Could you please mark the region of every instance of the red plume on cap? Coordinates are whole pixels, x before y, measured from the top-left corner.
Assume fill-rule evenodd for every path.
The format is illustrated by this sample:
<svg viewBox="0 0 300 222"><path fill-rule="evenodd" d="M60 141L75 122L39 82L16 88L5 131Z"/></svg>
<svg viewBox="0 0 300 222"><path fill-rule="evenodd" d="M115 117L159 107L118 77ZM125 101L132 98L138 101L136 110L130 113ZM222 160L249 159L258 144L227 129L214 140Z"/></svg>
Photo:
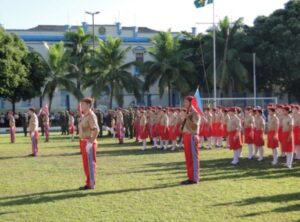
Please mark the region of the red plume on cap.
<svg viewBox="0 0 300 222"><path fill-rule="evenodd" d="M27 109L33 112L36 112L36 109L34 107L29 107L31 108Z"/></svg>
<svg viewBox="0 0 300 222"><path fill-rule="evenodd" d="M299 109L300 107L300 106L296 104L292 104L291 107L292 108Z"/></svg>
<svg viewBox="0 0 300 222"><path fill-rule="evenodd" d="M290 111L291 107L288 105L284 105L283 108L284 110L289 111Z"/></svg>
<svg viewBox="0 0 300 222"><path fill-rule="evenodd" d="M194 99L196 98L193 96L187 96L186 95L185 100L188 100L190 102Z"/></svg>
<svg viewBox="0 0 300 222"><path fill-rule="evenodd" d="M81 102L86 102L84 103L92 104L94 100L93 98L87 97L82 99L81 98Z"/></svg>
<svg viewBox="0 0 300 222"><path fill-rule="evenodd" d="M229 107L228 110L230 112L236 112L236 107Z"/></svg>
<svg viewBox="0 0 300 222"><path fill-rule="evenodd" d="M200 115L202 113L200 107L199 107L195 96L186 96L185 99L186 100L190 102L192 107L196 110L196 113L197 111Z"/></svg>

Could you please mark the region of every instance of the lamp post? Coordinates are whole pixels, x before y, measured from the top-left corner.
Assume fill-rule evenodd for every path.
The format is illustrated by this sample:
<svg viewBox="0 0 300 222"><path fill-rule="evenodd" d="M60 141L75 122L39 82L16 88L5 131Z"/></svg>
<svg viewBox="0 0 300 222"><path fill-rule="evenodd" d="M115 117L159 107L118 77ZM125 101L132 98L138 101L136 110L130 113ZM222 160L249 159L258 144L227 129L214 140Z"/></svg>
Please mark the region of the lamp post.
<svg viewBox="0 0 300 222"><path fill-rule="evenodd" d="M92 25L93 39L93 53L94 55L95 47L95 30L94 17L95 15L101 13L98 11L94 12L90 12L86 11L85 13L91 15L92 17Z"/></svg>
<svg viewBox="0 0 300 222"><path fill-rule="evenodd" d="M94 16L100 13L99 11L94 12L90 12L86 11L85 13L91 15L92 17L92 25L93 41L93 59L95 55L95 27L94 20ZM94 108L97 108L97 98L95 98Z"/></svg>
<svg viewBox="0 0 300 222"><path fill-rule="evenodd" d="M257 97L256 93L257 95L256 90L257 92L256 85L256 53L253 53L253 91L254 97L253 95L254 99L254 106L256 106L256 98Z"/></svg>

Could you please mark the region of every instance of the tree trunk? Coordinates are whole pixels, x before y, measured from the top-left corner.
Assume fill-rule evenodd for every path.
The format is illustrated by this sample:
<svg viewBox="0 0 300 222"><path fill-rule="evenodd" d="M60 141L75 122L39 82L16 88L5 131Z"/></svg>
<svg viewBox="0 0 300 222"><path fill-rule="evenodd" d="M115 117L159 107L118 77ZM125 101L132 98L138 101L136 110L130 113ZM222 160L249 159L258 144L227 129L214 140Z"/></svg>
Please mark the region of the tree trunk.
<svg viewBox="0 0 300 222"><path fill-rule="evenodd" d="M110 106L109 104L110 108L111 109L112 109L113 103L113 98L114 92L113 94L114 89L114 85L112 82L111 86L110 99Z"/></svg>
<svg viewBox="0 0 300 222"><path fill-rule="evenodd" d="M52 104L53 96L49 96L49 105L48 110L49 108L49 113L51 113Z"/></svg>
<svg viewBox="0 0 300 222"><path fill-rule="evenodd" d="M77 79L77 88L80 92L81 90L81 85L79 79ZM77 99L79 104L80 101L80 98Z"/></svg>
<svg viewBox="0 0 300 222"><path fill-rule="evenodd" d="M171 104L171 85L169 82L168 87L168 105L170 108Z"/></svg>
<svg viewBox="0 0 300 222"><path fill-rule="evenodd" d="M288 102L290 105L291 101L291 93L289 91L287 95L288 95Z"/></svg>
<svg viewBox="0 0 300 222"><path fill-rule="evenodd" d="M222 61L223 62L222 67L222 71L221 75L219 95L218 94L219 98L222 92L224 93L225 92L224 89L224 80L226 75L228 75L228 73L226 73L225 68L226 66L227 68L227 56L228 48L229 36L229 32L228 35L226 38L224 49L224 53Z"/></svg>
<svg viewBox="0 0 300 222"><path fill-rule="evenodd" d="M15 100L13 100L11 101L12 105L12 112L15 113Z"/></svg>
<svg viewBox="0 0 300 222"><path fill-rule="evenodd" d="M44 107L43 106L43 98L44 97L40 96L40 108Z"/></svg>

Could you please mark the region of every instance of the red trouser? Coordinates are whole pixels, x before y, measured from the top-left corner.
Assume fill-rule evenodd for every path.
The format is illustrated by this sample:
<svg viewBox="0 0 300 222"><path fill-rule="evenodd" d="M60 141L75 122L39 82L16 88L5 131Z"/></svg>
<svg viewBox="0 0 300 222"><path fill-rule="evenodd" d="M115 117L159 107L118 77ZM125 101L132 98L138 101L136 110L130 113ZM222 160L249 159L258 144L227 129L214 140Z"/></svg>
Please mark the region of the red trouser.
<svg viewBox="0 0 300 222"><path fill-rule="evenodd" d="M290 137L290 132L284 132L283 130L282 135L282 151L284 152L291 153L289 152L294 152L294 143L293 134L291 137L289 141L288 142L289 135Z"/></svg>
<svg viewBox="0 0 300 222"><path fill-rule="evenodd" d="M267 142L268 148L275 149L279 146L279 143L278 138L275 138L276 133L273 129L273 131L268 131L268 138L267 136L268 140Z"/></svg>
<svg viewBox="0 0 300 222"><path fill-rule="evenodd" d="M45 124L44 127L45 138L47 142L49 139L49 124Z"/></svg>
<svg viewBox="0 0 300 222"><path fill-rule="evenodd" d="M38 150L38 131L36 130L33 132L31 132L31 136L30 134L32 145L32 154L35 156L37 156Z"/></svg>
<svg viewBox="0 0 300 222"><path fill-rule="evenodd" d="M10 127L10 139L11 143L15 143L15 138L16 128L14 127Z"/></svg>
<svg viewBox="0 0 300 222"><path fill-rule="evenodd" d="M119 140L120 143L123 143L124 136L123 129L123 125L119 123L116 125L117 131L117 136Z"/></svg>
<svg viewBox="0 0 300 222"><path fill-rule="evenodd" d="M70 124L69 127L69 134L72 134L70 135L74 134L75 128L74 124Z"/></svg>
<svg viewBox="0 0 300 222"><path fill-rule="evenodd" d="M197 134L183 133L183 139L185 155L186 164L187 172L188 179L191 181L198 182L199 180L199 153L198 149L199 143L199 137Z"/></svg>
<svg viewBox="0 0 300 222"><path fill-rule="evenodd" d="M81 139L80 142L80 147L82 158L83 166L86 179L86 186L93 189L95 185L96 166L96 154L97 144L95 141L92 145L92 147L91 149L87 151L86 145L87 147L88 140L84 139Z"/></svg>

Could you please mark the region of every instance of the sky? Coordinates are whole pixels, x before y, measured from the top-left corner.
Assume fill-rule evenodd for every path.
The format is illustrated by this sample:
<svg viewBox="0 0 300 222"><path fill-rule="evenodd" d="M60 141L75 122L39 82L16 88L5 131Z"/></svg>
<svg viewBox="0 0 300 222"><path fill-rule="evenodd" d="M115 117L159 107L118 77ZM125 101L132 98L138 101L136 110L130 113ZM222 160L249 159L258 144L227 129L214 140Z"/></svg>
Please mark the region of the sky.
<svg viewBox="0 0 300 222"><path fill-rule="evenodd" d="M125 26L144 26L162 31L169 29L173 31L191 31L191 27L197 26L198 33L204 31L211 25L199 24L200 23L212 23L213 19L213 10L212 4L200 9L196 9L193 3L194 0L97 0L0 0L0 23L7 29L27 29L41 24L56 25L79 25L84 21L91 24L92 19L90 15L86 15L84 11L100 11L100 14L95 16L95 24L113 24L119 21ZM282 8L288 0L215 0L215 10L216 22L226 16L233 20L243 17L246 24L252 25L255 18L260 15L270 15L274 10Z"/></svg>

